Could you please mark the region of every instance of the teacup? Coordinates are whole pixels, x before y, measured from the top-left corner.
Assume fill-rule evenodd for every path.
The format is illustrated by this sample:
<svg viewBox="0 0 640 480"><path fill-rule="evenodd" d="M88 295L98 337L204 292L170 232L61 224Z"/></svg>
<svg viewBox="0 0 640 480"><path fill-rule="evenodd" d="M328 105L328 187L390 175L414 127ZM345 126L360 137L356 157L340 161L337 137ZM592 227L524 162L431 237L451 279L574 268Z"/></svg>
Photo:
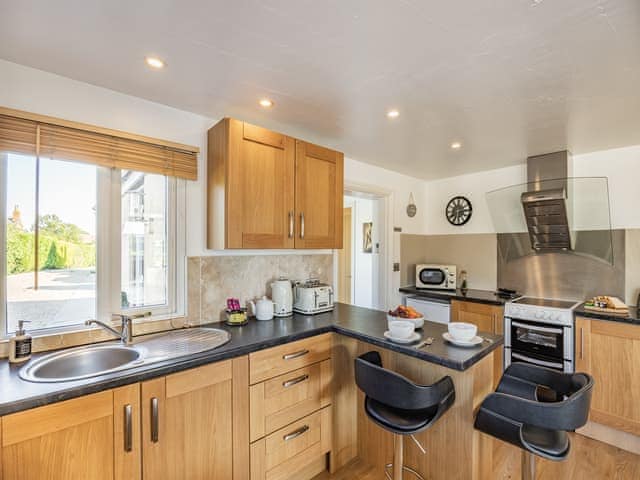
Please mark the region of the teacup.
<svg viewBox="0 0 640 480"><path fill-rule="evenodd" d="M388 324L389 330L392 337L402 339L406 339L410 337L414 331L415 327L413 322L401 320L387 322Z"/></svg>
<svg viewBox="0 0 640 480"><path fill-rule="evenodd" d="M452 322L448 324L448 330L450 335L456 340L465 341L469 341L473 339L476 335L477 331L477 326L473 324L469 323L461 322Z"/></svg>

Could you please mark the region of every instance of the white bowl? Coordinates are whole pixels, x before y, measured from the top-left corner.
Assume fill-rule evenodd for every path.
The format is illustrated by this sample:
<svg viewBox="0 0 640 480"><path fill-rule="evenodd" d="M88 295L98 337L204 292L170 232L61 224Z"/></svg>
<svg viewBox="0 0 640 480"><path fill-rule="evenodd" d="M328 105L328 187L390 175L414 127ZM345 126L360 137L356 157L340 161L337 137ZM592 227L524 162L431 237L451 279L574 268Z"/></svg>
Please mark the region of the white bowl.
<svg viewBox="0 0 640 480"><path fill-rule="evenodd" d="M388 326L392 337L402 339L409 338L412 334L415 328L413 322L406 321L402 320L397 320L389 322Z"/></svg>
<svg viewBox="0 0 640 480"><path fill-rule="evenodd" d="M415 329L419 329L423 327L425 321L424 316L422 316L418 318L406 318L398 317L387 314L387 318L389 323L395 321L408 321L414 323Z"/></svg>
<svg viewBox="0 0 640 480"><path fill-rule="evenodd" d="M461 322L452 322L448 324L448 331L453 338L457 340L465 341L469 341L475 337L477 332L477 326L473 324L469 323Z"/></svg>

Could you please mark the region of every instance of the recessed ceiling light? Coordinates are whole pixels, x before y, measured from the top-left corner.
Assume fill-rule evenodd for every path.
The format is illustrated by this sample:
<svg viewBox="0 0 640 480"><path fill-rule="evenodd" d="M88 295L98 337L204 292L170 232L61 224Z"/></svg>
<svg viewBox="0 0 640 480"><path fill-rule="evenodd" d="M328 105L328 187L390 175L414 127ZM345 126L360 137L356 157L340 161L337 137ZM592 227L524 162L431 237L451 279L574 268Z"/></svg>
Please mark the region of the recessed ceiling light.
<svg viewBox="0 0 640 480"><path fill-rule="evenodd" d="M399 115L399 111L395 109L394 109L387 111L387 117L390 118L397 118Z"/></svg>
<svg viewBox="0 0 640 480"><path fill-rule="evenodd" d="M259 101L260 106L261 106L264 108L269 108L273 106L274 104L275 103L271 100L267 98L264 98Z"/></svg>
<svg viewBox="0 0 640 480"><path fill-rule="evenodd" d="M145 60L148 66L149 66L156 69L160 69L164 67L166 63L162 60L156 57L146 57Z"/></svg>
<svg viewBox="0 0 640 480"><path fill-rule="evenodd" d="M451 149L457 150L461 148L462 146L463 145L459 142L454 142L450 144Z"/></svg>

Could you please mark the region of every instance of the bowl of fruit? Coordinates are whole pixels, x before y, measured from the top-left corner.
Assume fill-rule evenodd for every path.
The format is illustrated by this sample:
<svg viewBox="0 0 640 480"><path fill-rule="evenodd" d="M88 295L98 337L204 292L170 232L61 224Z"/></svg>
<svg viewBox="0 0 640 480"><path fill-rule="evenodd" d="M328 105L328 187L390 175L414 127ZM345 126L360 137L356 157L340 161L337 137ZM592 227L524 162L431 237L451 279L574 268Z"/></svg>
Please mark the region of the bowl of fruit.
<svg viewBox="0 0 640 480"><path fill-rule="evenodd" d="M387 314L387 318L389 322L393 321L402 320L410 321L414 323L416 329L422 328L424 321L424 316L419 312L410 306L399 305L395 310L390 310Z"/></svg>

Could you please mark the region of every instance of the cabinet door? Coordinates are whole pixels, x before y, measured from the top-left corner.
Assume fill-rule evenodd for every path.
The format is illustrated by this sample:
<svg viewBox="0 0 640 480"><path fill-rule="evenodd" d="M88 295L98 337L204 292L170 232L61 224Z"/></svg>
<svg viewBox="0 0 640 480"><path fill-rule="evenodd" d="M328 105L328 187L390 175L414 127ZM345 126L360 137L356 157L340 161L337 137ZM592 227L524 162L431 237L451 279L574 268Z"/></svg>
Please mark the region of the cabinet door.
<svg viewBox="0 0 640 480"><path fill-rule="evenodd" d="M588 372L594 377L595 383L591 403L590 420L640 436L640 365L637 360L640 356L640 326L611 322L578 318L576 322L576 370Z"/></svg>
<svg viewBox="0 0 640 480"><path fill-rule="evenodd" d="M226 181L226 248L246 248L251 249L294 248L294 189L295 141L290 137L259 127L232 119L228 119L229 136Z"/></svg>
<svg viewBox="0 0 640 480"><path fill-rule="evenodd" d="M504 334L503 308L498 306L477 303L452 300L451 305L451 322L465 322L475 324L478 328L478 332L488 332L496 334ZM502 347L494 351L494 388L498 384L503 372L503 349Z"/></svg>
<svg viewBox="0 0 640 480"><path fill-rule="evenodd" d="M480 332L489 332L494 333L496 328L495 321L495 313L493 307L490 305L471 302L467 302L452 300L451 305L451 321L456 322L463 322L475 324Z"/></svg>
<svg viewBox="0 0 640 480"><path fill-rule="evenodd" d="M230 480L233 474L232 395L232 360L227 360L142 383L143 421L143 466L144 478L150 480L173 479L208 480Z"/></svg>
<svg viewBox="0 0 640 480"><path fill-rule="evenodd" d="M125 404L132 406L132 415L136 406L137 394L123 386L123 389L110 390L5 416L2 422L2 459L3 479L44 480L90 479L94 480L135 479L140 477L138 450L124 451L125 433L135 442L135 432L125 427L123 413ZM114 396L119 404L114 405ZM114 436L114 429L119 433Z"/></svg>
<svg viewBox="0 0 640 480"><path fill-rule="evenodd" d="M296 144L295 169L295 199L297 218L295 248L332 248L341 249L343 241L342 234L343 197L344 193L343 168L343 154L320 146L297 140Z"/></svg>

